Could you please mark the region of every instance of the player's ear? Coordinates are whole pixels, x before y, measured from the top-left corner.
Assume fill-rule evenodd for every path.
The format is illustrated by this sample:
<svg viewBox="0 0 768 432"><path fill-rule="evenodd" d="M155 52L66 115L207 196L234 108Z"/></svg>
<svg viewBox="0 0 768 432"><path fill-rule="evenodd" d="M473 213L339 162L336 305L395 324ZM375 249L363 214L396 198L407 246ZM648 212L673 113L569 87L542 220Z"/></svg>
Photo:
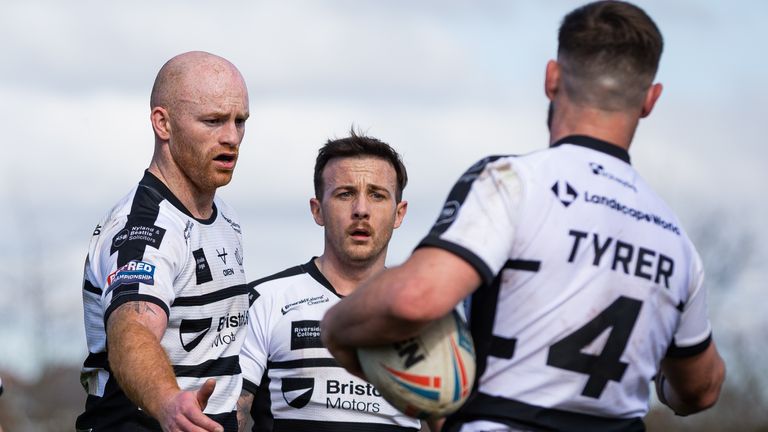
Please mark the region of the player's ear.
<svg viewBox="0 0 768 432"><path fill-rule="evenodd" d="M560 67L556 60L549 60L546 67L545 78L545 94L549 100L554 100L555 96L559 89L560 83Z"/></svg>
<svg viewBox="0 0 768 432"><path fill-rule="evenodd" d="M324 220L322 212L322 207L320 201L316 198L311 198L309 202L311 211L313 218L317 225L324 226Z"/></svg>
<svg viewBox="0 0 768 432"><path fill-rule="evenodd" d="M402 222L407 211L408 201L403 200L397 204L396 208L396 212L394 224L394 229L399 228Z"/></svg>
<svg viewBox="0 0 768 432"><path fill-rule="evenodd" d="M657 83L652 85L647 92L643 104L641 114L641 118L647 117L650 114L662 92L663 88L662 83Z"/></svg>
<svg viewBox="0 0 768 432"><path fill-rule="evenodd" d="M166 141L170 139L171 127L170 120L168 112L165 108L161 107L154 107L151 112L151 123L156 135L162 140Z"/></svg>

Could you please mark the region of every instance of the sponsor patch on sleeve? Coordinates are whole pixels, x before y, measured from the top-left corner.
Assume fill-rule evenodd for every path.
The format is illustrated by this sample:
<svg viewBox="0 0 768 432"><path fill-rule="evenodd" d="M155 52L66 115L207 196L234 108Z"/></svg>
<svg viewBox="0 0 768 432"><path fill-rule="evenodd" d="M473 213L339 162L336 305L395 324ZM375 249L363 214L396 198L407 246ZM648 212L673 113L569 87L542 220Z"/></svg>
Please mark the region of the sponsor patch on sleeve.
<svg viewBox="0 0 768 432"><path fill-rule="evenodd" d="M118 286L125 284L142 283L148 285L154 285L154 278L155 266L146 262L136 260L132 260L108 276L107 281L108 291L110 291Z"/></svg>

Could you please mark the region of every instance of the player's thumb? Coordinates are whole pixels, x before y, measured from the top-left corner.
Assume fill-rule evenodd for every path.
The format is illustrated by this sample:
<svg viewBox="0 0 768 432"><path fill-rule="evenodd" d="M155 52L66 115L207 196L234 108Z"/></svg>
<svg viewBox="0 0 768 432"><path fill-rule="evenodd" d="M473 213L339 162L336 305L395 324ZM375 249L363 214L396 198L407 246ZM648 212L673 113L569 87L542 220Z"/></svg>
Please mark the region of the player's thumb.
<svg viewBox="0 0 768 432"><path fill-rule="evenodd" d="M212 394L214 390L216 383L215 379L209 378L198 390L196 393L196 398L201 410L204 410L207 405L208 400Z"/></svg>

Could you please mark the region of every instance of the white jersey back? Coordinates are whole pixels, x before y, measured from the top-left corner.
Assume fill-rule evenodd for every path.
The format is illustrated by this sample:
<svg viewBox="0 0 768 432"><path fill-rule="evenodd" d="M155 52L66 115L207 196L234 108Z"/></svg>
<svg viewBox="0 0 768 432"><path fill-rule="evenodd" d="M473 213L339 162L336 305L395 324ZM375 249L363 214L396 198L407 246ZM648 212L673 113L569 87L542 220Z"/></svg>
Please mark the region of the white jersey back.
<svg viewBox="0 0 768 432"><path fill-rule="evenodd" d="M339 295L315 265L314 258L307 263L247 284L256 298L248 312L249 323L241 355L244 389L255 395L252 411L254 419L254 431L328 432L362 432L419 431L420 421L404 415L388 404L372 385L350 374L338 364L321 342L319 324L326 311L340 300Z"/></svg>
<svg viewBox="0 0 768 432"><path fill-rule="evenodd" d="M168 315L168 325L160 344L168 355L179 385L184 390L198 389L208 378L216 378L216 387L204 412L230 430L237 430L235 407L242 384L238 359L243 338L238 333L246 326L248 297L244 276L240 227L232 210L220 200L215 199L213 215L207 220L195 219L162 182L147 171L141 182L112 209L94 230L85 266L83 296L86 332L89 354L84 364L83 375L88 393L85 412L78 418L77 429L125 427L135 430L159 430L159 424L136 407L119 388L109 368L104 324L117 307L131 301L151 302L162 308Z"/></svg>
<svg viewBox="0 0 768 432"><path fill-rule="evenodd" d="M430 234L419 245L448 249L474 266L485 282L467 301L470 324L478 350L478 377L475 397L448 422L455 427L476 420L493 418L511 426L565 430L642 429L641 417L648 411L649 385L663 357L698 354L708 346L711 332L707 314L701 261L675 215L629 164L628 153L616 146L584 136L571 136L545 150L519 157L489 157L475 164L458 180Z"/></svg>

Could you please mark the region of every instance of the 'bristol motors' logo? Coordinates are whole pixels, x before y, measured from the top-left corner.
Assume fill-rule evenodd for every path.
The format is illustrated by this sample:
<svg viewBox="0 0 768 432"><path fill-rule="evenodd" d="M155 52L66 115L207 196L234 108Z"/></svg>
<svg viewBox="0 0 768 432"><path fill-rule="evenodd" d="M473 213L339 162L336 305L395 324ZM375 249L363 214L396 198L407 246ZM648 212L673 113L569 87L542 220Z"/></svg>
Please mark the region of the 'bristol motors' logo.
<svg viewBox="0 0 768 432"><path fill-rule="evenodd" d="M577 198L578 194L574 188L566 181L557 181L552 185L551 189L559 201L566 207L573 203Z"/></svg>
<svg viewBox="0 0 768 432"><path fill-rule="evenodd" d="M305 407L309 402L313 393L314 387L314 378L292 377L286 377L282 379L281 388L284 399L289 406L299 409Z"/></svg>
<svg viewBox="0 0 768 432"><path fill-rule="evenodd" d="M179 329L179 335L181 344L185 351L189 352L199 345L211 328L212 318L197 319L185 319L181 321Z"/></svg>

